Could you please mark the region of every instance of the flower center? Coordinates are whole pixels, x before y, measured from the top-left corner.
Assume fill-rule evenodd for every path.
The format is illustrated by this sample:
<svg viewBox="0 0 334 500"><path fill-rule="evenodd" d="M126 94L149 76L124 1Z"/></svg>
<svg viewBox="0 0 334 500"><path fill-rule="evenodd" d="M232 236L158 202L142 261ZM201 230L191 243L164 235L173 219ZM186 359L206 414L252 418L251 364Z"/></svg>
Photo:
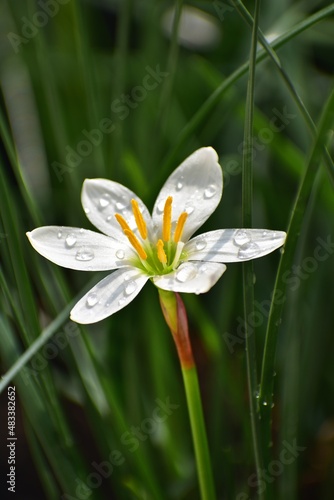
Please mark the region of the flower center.
<svg viewBox="0 0 334 500"><path fill-rule="evenodd" d="M166 200L163 211L161 236L156 243L148 241L148 234L146 222L140 210L138 203L135 199L131 199L132 210L139 236L136 235L122 215L116 213L115 216L124 233L135 250L144 268L152 274L166 274L175 268L179 261L184 244L181 240L185 224L188 215L185 211L179 216L172 237L172 205L173 199L170 195Z"/></svg>

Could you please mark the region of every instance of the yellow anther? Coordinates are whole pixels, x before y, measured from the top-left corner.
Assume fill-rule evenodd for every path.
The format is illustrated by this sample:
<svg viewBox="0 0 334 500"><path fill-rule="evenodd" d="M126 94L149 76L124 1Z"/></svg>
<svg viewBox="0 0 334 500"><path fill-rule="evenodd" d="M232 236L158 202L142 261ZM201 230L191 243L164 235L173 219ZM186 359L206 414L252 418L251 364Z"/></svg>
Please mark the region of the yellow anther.
<svg viewBox="0 0 334 500"><path fill-rule="evenodd" d="M157 247L157 253L159 261L163 264L166 264L167 262L167 257L164 248L164 244L162 240L160 239L159 239L156 245Z"/></svg>
<svg viewBox="0 0 334 500"><path fill-rule="evenodd" d="M125 229L124 228L124 232L131 244L137 252L139 256L142 260L146 260L147 259L147 255L143 247L137 238L131 230Z"/></svg>
<svg viewBox="0 0 334 500"><path fill-rule="evenodd" d="M147 227L145 221L139 208L138 203L135 199L132 199L131 201L133 213L135 218L136 224L139 231L140 235L143 239L147 239Z"/></svg>
<svg viewBox="0 0 334 500"><path fill-rule="evenodd" d="M123 230L125 233L125 230L127 230L131 232L131 230L127 222L126 221L120 214L116 213L115 216L115 217Z"/></svg>
<svg viewBox="0 0 334 500"><path fill-rule="evenodd" d="M187 212L182 212L184 213L181 213L178 219L176 227L174 234L174 242L177 243L179 242L182 236L183 231L186 220L187 220L188 214Z"/></svg>
<svg viewBox="0 0 334 500"><path fill-rule="evenodd" d="M165 242L169 241L170 237L171 229L171 224L172 206L172 202L173 200L172 196L169 196L166 201L165 203L163 217L163 226L162 235L163 239Z"/></svg>

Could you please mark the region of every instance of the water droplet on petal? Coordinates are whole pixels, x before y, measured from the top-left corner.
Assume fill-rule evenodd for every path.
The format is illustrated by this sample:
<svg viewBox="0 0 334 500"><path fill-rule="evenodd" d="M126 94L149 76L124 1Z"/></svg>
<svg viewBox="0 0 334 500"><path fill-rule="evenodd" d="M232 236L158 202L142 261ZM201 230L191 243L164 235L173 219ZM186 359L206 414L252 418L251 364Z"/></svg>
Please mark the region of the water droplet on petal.
<svg viewBox="0 0 334 500"><path fill-rule="evenodd" d="M176 275L176 279L180 282L184 283L184 282L192 280L197 274L197 269L193 264L189 263L184 265L177 271Z"/></svg>
<svg viewBox="0 0 334 500"><path fill-rule="evenodd" d="M263 237L265 237L269 234L268 233L267 231L263 231L262 234Z"/></svg>
<svg viewBox="0 0 334 500"><path fill-rule="evenodd" d="M238 246L241 246L251 241L251 236L250 232L244 229L239 229L235 234L233 239L234 243Z"/></svg>
<svg viewBox="0 0 334 500"><path fill-rule="evenodd" d="M94 291L87 296L86 303L88 307L94 307L98 302L98 297L96 293Z"/></svg>
<svg viewBox="0 0 334 500"><path fill-rule="evenodd" d="M84 211L86 214L90 213L90 209L86 207L84 207Z"/></svg>
<svg viewBox="0 0 334 500"><path fill-rule="evenodd" d="M70 234L66 237L65 242L66 246L69 248L71 248L76 244L77 240L77 239L74 234Z"/></svg>
<svg viewBox="0 0 334 500"><path fill-rule="evenodd" d="M106 219L106 222L110 222L112 218L112 215L108 215Z"/></svg>
<svg viewBox="0 0 334 500"><path fill-rule="evenodd" d="M213 197L216 194L217 190L216 186L213 184L211 184L205 189L204 194L204 198L209 199Z"/></svg>
<svg viewBox="0 0 334 500"><path fill-rule="evenodd" d="M120 249L116 251L116 254L115 254L118 259L123 260L125 256L125 254L123 250L121 249Z"/></svg>
<svg viewBox="0 0 334 500"><path fill-rule="evenodd" d="M196 242L195 246L197 250L203 250L207 245L206 239L202 238L200 239Z"/></svg>
<svg viewBox="0 0 334 500"><path fill-rule="evenodd" d="M205 273L207 270L207 265L205 264L201 265L199 268L199 272L201 273Z"/></svg>
<svg viewBox="0 0 334 500"><path fill-rule="evenodd" d="M129 295L133 294L136 289L137 289L137 285L135 281L131 281L126 285L124 293L129 296Z"/></svg>
<svg viewBox="0 0 334 500"><path fill-rule="evenodd" d="M262 402L263 406L268 406L268 402L265 400Z"/></svg>
<svg viewBox="0 0 334 500"><path fill-rule="evenodd" d="M118 201L115 206L116 206L116 209L120 211L124 210L124 208L125 208L127 204L124 202L122 202Z"/></svg>
<svg viewBox="0 0 334 500"><path fill-rule="evenodd" d="M99 200L99 204L102 209L107 207L110 203L111 199L110 195L107 193L106 193L102 195Z"/></svg>
<svg viewBox="0 0 334 500"><path fill-rule="evenodd" d="M192 206L188 206L185 210L188 215L192 214L194 211L194 207Z"/></svg>
<svg viewBox="0 0 334 500"><path fill-rule="evenodd" d="M106 302L105 307L110 307L110 302Z"/></svg>
<svg viewBox="0 0 334 500"><path fill-rule="evenodd" d="M120 298L118 302L119 307L120 306L123 306L125 304L126 300L126 298L122 297L124 298Z"/></svg>
<svg viewBox="0 0 334 500"><path fill-rule="evenodd" d="M62 238L62 231L59 231L57 235L57 238L60 239Z"/></svg>
<svg viewBox="0 0 334 500"><path fill-rule="evenodd" d="M240 246L238 253L238 258L243 259L251 259L257 256L261 251L260 247L255 243L254 242L250 242L248 243L243 244L245 245Z"/></svg>
<svg viewBox="0 0 334 500"><path fill-rule="evenodd" d="M75 256L76 260L81 261L89 261L93 259L94 257L95 256L93 251L89 249L83 247L78 250Z"/></svg>
<svg viewBox="0 0 334 500"><path fill-rule="evenodd" d="M181 190L183 187L183 177L180 177L180 178L177 183L176 186L176 191L181 191Z"/></svg>
<svg viewBox="0 0 334 500"><path fill-rule="evenodd" d="M165 201L163 200L161 200L157 206L157 209L158 213L163 213L165 204Z"/></svg>
<svg viewBox="0 0 334 500"><path fill-rule="evenodd" d="M84 229L82 228L81 227L79 232L82 234L84 233Z"/></svg>

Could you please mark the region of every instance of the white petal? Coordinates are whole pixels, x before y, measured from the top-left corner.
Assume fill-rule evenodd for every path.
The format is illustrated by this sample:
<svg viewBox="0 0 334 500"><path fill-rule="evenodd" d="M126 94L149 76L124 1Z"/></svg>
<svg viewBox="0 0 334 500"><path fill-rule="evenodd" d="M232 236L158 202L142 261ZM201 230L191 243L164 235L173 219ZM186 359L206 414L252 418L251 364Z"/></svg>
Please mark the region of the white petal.
<svg viewBox="0 0 334 500"><path fill-rule="evenodd" d="M177 292L192 293L198 294L207 292L219 279L226 269L226 265L212 262L185 262L179 266L177 270L169 274L161 276L157 276L153 278L153 281L156 286L163 289Z"/></svg>
<svg viewBox="0 0 334 500"><path fill-rule="evenodd" d="M113 314L127 305L136 297L147 281L149 277L139 270L135 268L124 268L116 271L105 278L92 288L75 306L72 310L70 316L73 321L83 324L88 324L100 321Z"/></svg>
<svg viewBox="0 0 334 500"><path fill-rule="evenodd" d="M231 262L245 261L261 257L266 255L283 245L286 237L286 233L282 231L278 231L258 229L223 229L204 233L194 238L187 242L183 249L189 260L199 260L228 263Z"/></svg>
<svg viewBox="0 0 334 500"><path fill-rule="evenodd" d="M116 212L123 216L133 231L138 234L137 228L132 210L131 201L133 198L137 201L142 214L147 224L149 233L151 231L152 225L150 213L145 205L136 194L124 186L116 182L104 179L85 179L83 186L81 199L84 210L88 218L92 224L105 234L114 237L123 241L128 241L115 217Z"/></svg>
<svg viewBox="0 0 334 500"><path fill-rule="evenodd" d="M134 258L135 254L129 246L110 237L88 230L70 227L48 226L38 228L27 234L30 242L36 251L54 263L63 267L77 270L92 271L96 271L111 270L120 267L128 266L130 264L129 259Z"/></svg>
<svg viewBox="0 0 334 500"><path fill-rule="evenodd" d="M182 241L187 241L194 232L204 223L217 207L221 198L222 192L222 169L218 162L218 156L214 149L210 147L205 147L196 151L183 162L170 176L160 191L153 210L153 221L156 226L161 226L163 207L168 196L173 196L172 214L172 218L175 223L179 216L182 212L188 212L188 217L184 229Z"/></svg>

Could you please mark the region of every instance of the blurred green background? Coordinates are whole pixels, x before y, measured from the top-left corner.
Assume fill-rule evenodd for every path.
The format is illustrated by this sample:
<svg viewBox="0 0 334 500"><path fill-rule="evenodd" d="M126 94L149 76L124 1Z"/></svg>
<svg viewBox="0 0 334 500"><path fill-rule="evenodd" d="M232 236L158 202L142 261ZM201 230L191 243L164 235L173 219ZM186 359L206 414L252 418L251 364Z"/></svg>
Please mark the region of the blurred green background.
<svg viewBox="0 0 334 500"><path fill-rule="evenodd" d="M182 160L200 146L213 146L219 154L225 181L222 202L203 230L242 226L242 163L246 150L243 135L251 29L244 17L246 7L252 15L255 2L235 5L232 1L77 0L0 1L1 152L0 183L0 242L1 268L0 337L1 374L5 373L43 331L49 335L45 343L11 383L16 389L16 499L195 499L199 496L187 408L179 365L172 339L161 315L157 292L150 283L128 308L102 322L85 328L68 321L71 304L104 275L63 270L45 260L32 249L24 233L44 224L92 228L79 202L83 179L103 177L123 183L138 194L151 209L163 181ZM242 265L230 264L224 277L204 296L183 296L188 311L193 348L197 363L218 499L257 499L257 486L267 499L334 499L334 338L333 334L334 274L334 217L333 166L329 156L333 151L333 122L321 139L328 147L328 159L317 161L311 187L304 202L297 234L290 235L297 245L283 279L283 316L276 326L278 333L271 418L270 460L264 463L263 474L256 480L252 445L243 328ZM280 58L284 76L266 52L259 50L256 68L253 149L254 156L253 227L287 230L295 199L312 151L318 124L333 86L334 52L334 3L314 0L284 1L261 3L260 28ZM277 252L254 262L254 316L248 319L256 346L256 365L260 376L270 302L281 253ZM1 394L1 479L4 498L10 498L6 483L9 464L6 445L8 385ZM167 418L158 424L154 417L157 407L165 409ZM297 100L302 101L310 116L303 114Z"/></svg>

